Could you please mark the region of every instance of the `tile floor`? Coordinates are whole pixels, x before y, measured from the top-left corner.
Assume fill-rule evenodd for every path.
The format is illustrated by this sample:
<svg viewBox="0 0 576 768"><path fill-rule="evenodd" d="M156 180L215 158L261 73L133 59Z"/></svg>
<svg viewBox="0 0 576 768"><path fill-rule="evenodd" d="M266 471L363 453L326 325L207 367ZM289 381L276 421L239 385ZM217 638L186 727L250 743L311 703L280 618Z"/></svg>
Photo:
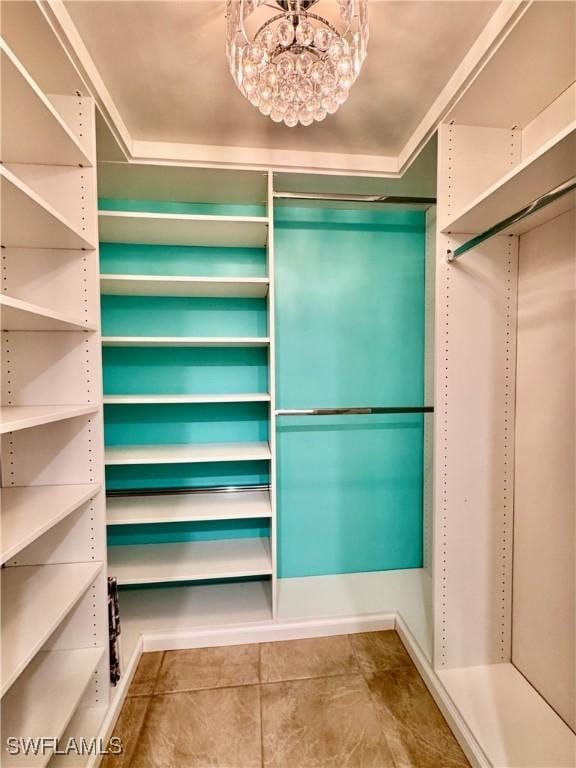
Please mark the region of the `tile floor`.
<svg viewBox="0 0 576 768"><path fill-rule="evenodd" d="M394 630L316 639L143 654L113 735L122 737L125 752L120 756L107 756L101 764L102 768L365 768L465 768L468 763Z"/></svg>

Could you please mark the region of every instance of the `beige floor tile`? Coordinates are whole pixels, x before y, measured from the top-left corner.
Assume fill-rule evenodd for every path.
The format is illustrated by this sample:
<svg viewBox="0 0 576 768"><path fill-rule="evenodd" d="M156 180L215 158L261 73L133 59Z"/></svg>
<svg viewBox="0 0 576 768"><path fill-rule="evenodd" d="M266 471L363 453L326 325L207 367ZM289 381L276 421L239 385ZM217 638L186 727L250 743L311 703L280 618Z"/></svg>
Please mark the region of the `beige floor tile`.
<svg viewBox="0 0 576 768"><path fill-rule="evenodd" d="M372 706L367 686L361 674L274 683L262 685L262 725L265 768L393 768L393 759L377 717L376 709Z"/></svg>
<svg viewBox="0 0 576 768"><path fill-rule="evenodd" d="M253 684L259 683L259 645L240 645L212 648L202 648L178 651L170 651L165 653L156 684L155 693L163 693L190 690L197 690Z"/></svg>
<svg viewBox="0 0 576 768"><path fill-rule="evenodd" d="M348 674L357 672L358 668L348 635L288 641L262 644L261 649L261 676L262 682L273 682Z"/></svg>
<svg viewBox="0 0 576 768"><path fill-rule="evenodd" d="M380 672L400 667L412 666L412 662L397 633L393 630L386 631L363 633L350 635L350 641L363 674L369 679Z"/></svg>
<svg viewBox="0 0 576 768"><path fill-rule="evenodd" d="M165 652L150 652L142 654L129 689L128 696L150 695L154 692L154 688L164 653Z"/></svg>
<svg viewBox="0 0 576 768"><path fill-rule="evenodd" d="M100 764L100 768L130 768L134 752L138 744L139 736L150 700L150 697L138 697L126 698L112 736L121 738L122 744L122 752L118 755L106 755Z"/></svg>
<svg viewBox="0 0 576 768"><path fill-rule="evenodd" d="M415 667L406 666L378 674L370 679L368 683L374 702L380 714L380 721L398 761L403 754L401 765L413 765L417 768L438 768L438 760L440 755L442 760L441 767L468 766L466 758Z"/></svg>
<svg viewBox="0 0 576 768"><path fill-rule="evenodd" d="M256 685L160 695L152 697L131 768L261 768L260 687Z"/></svg>

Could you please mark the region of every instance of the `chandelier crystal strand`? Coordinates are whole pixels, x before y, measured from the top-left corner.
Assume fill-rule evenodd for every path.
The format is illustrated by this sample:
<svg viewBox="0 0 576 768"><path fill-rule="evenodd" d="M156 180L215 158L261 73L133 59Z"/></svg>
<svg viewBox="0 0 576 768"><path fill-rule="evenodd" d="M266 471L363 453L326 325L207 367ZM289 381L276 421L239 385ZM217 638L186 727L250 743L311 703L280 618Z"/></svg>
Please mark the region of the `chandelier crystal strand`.
<svg viewBox="0 0 576 768"><path fill-rule="evenodd" d="M251 103L272 120L293 127L299 124L306 126L336 112L347 99L351 88L359 74L366 55L368 39L367 0L240 0L227 0L227 53L230 70L238 88ZM329 10L330 20L321 14L324 9Z"/></svg>

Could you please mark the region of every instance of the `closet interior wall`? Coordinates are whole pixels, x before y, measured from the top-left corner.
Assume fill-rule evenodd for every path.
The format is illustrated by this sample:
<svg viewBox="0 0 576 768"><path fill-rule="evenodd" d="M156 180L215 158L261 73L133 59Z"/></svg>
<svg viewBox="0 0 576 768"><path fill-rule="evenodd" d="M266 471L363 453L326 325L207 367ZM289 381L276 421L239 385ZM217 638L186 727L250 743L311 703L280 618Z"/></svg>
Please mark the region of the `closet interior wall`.
<svg viewBox="0 0 576 768"><path fill-rule="evenodd" d="M2 606L1 693L2 764L6 766L53 766L73 764L66 758L54 754L55 742L96 738L109 706L109 672L106 559L96 194L95 105L36 4L15 4L14 14L3 6L3 36L0 42L2 99L1 231L1 390L0 433ZM24 753L18 739L46 739L33 757ZM7 751L6 738L12 738L12 749Z"/></svg>

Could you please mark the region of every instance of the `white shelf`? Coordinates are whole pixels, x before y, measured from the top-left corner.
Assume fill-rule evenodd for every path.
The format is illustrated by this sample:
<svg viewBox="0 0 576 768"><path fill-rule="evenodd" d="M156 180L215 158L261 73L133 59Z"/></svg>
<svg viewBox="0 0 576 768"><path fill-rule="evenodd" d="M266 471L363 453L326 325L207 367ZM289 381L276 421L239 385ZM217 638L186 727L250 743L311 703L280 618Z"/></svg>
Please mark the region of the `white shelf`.
<svg viewBox="0 0 576 768"><path fill-rule="evenodd" d="M121 652L126 664L131 657L141 633L146 633L147 637L166 634L173 640L175 635L204 628L215 629L226 626L272 623L271 586L269 581L253 581L249 582L232 582L214 585L174 586L159 587L152 590L122 590L119 597L122 622L122 632L120 636Z"/></svg>
<svg viewBox="0 0 576 768"><path fill-rule="evenodd" d="M268 217L248 217L134 212L100 211L98 215L99 223L99 236L101 242L227 247L266 247L268 228Z"/></svg>
<svg viewBox="0 0 576 768"><path fill-rule="evenodd" d="M0 322L2 331L93 331L97 330L97 325L80 318L72 318L54 310L4 295L0 295Z"/></svg>
<svg viewBox="0 0 576 768"><path fill-rule="evenodd" d="M105 465L114 465L157 464L223 462L267 460L271 458L269 443L255 442L254 443L210 444L163 444L109 447L105 449Z"/></svg>
<svg viewBox="0 0 576 768"><path fill-rule="evenodd" d="M576 763L576 736L512 664L503 663L491 665L441 670L437 674L454 704L479 743L487 757L490 765L512 768L541 768L548 765L557 768L572 768Z"/></svg>
<svg viewBox="0 0 576 768"><path fill-rule="evenodd" d="M0 41L0 67L2 74L2 104L7 116L3 121L2 154L4 162L14 162L40 164L46 163L47 159L54 165L88 166L93 164L78 139L48 99L5 43Z"/></svg>
<svg viewBox="0 0 576 768"><path fill-rule="evenodd" d="M7 561L98 493L101 485L79 485L37 486L5 488L0 491L1 508L0 525L0 564Z"/></svg>
<svg viewBox="0 0 576 768"><path fill-rule="evenodd" d="M89 744L92 738L98 738L101 727L108 712L108 706L103 705L95 707L84 707L77 709L61 738L61 743L65 745L73 738L78 745L83 737ZM77 755L72 753L68 755L53 755L48 764L48 768L83 768L90 764L90 755Z"/></svg>
<svg viewBox="0 0 576 768"><path fill-rule="evenodd" d="M192 297L224 297L257 298L266 297L268 290L269 278L248 278L161 276L123 275L105 274L100 276L101 294L106 295L167 296Z"/></svg>
<svg viewBox="0 0 576 768"><path fill-rule="evenodd" d="M17 247L67 249L94 249L94 245L71 223L23 182L4 165L0 165L1 186L0 191L2 202L1 210L2 222L1 245L5 247Z"/></svg>
<svg viewBox="0 0 576 768"><path fill-rule="evenodd" d="M190 395L105 395L102 402L106 405L153 404L187 404L230 403L257 402L270 402L270 395L266 393L242 393L240 394L212 394Z"/></svg>
<svg viewBox="0 0 576 768"><path fill-rule="evenodd" d="M270 341L269 337L189 337L181 336L171 337L149 336L107 336L102 338L102 346L131 347L264 347L269 345Z"/></svg>
<svg viewBox="0 0 576 768"><path fill-rule="evenodd" d="M189 542L149 545L111 546L108 550L108 568L110 576L116 577L120 585L207 580L272 575L272 564L269 539L260 538L196 542Z"/></svg>
<svg viewBox="0 0 576 768"><path fill-rule="evenodd" d="M257 491L190 493L163 495L113 497L107 498L107 522L109 526L194 521L229 520L240 519L271 518L272 512L269 491Z"/></svg>
<svg viewBox="0 0 576 768"><path fill-rule="evenodd" d="M51 737L60 738L66 729L104 653L104 648L87 648L83 649L53 651L39 653L2 701L2 731L4 739L10 736L29 738ZM25 756L11 755L4 753L3 768L41 768L49 762L52 753Z"/></svg>
<svg viewBox="0 0 576 768"><path fill-rule="evenodd" d="M576 174L576 121L515 167L500 180L480 195L462 211L445 224L442 229L443 233L466 234L479 234L531 204L537 198L568 180ZM537 214L539 224L559 214L558 205L567 206L566 199L560 199L557 204L552 204ZM536 225L535 219L526 219L522 224L511 228L512 233L518 234Z"/></svg>
<svg viewBox="0 0 576 768"><path fill-rule="evenodd" d="M3 608L1 620L2 632L2 672L1 693L4 694L82 596L102 568L101 562L51 565L23 566L4 568L2 575L2 598Z"/></svg>
<svg viewBox="0 0 576 768"><path fill-rule="evenodd" d="M0 408L0 434L16 431L94 413L99 409L94 405L40 405L38 406L8 406Z"/></svg>

